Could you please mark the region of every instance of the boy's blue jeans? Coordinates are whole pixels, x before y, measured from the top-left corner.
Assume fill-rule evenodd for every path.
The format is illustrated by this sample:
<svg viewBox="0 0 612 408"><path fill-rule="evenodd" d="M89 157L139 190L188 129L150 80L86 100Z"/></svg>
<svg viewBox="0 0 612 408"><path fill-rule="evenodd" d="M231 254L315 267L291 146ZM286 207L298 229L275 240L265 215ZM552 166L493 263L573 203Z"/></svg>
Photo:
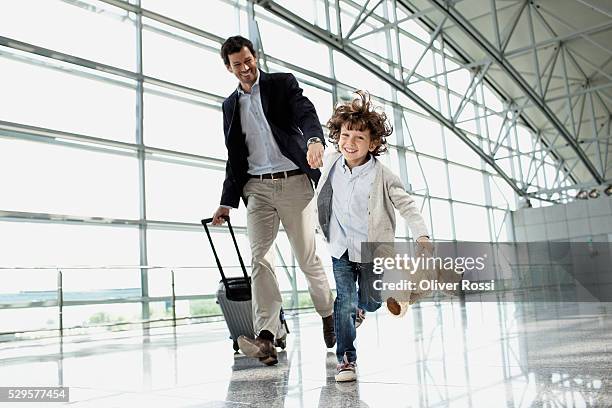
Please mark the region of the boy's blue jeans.
<svg viewBox="0 0 612 408"><path fill-rule="evenodd" d="M374 289L373 282L378 279L382 279L382 275L373 274L373 265L369 263L357 263L349 260L347 250L340 259L332 257L333 271L335 279L337 295L334 305L334 321L337 340L336 351L338 362L342 363L345 353L349 362L355 362L357 357L354 342L356 336L355 321L357 308L370 312L376 311L382 304L380 291ZM357 291L356 282L359 287Z"/></svg>

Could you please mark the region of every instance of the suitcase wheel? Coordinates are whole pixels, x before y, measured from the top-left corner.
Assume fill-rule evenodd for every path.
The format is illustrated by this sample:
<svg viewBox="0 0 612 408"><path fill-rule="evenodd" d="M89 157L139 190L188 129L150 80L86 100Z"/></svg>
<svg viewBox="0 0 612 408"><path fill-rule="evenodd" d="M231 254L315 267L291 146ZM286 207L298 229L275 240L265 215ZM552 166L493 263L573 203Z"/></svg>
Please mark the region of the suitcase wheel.
<svg viewBox="0 0 612 408"><path fill-rule="evenodd" d="M238 354L239 349L239 345L238 345L237 341L233 341L233 348L236 354L237 352Z"/></svg>

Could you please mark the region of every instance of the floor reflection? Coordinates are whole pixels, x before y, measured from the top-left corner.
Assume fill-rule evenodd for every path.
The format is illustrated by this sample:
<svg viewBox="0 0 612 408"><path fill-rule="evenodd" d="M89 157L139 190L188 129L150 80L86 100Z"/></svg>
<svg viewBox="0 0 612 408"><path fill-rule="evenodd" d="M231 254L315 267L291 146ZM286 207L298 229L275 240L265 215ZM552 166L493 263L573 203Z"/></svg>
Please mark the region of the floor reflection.
<svg viewBox="0 0 612 408"><path fill-rule="evenodd" d="M287 349L279 354L280 362L276 367L265 367L256 361L234 353L223 322L132 332L113 333L88 337L5 343L0 343L0 386L67 386L71 388L71 405L78 407L140 406L191 407L385 407L390 405L404 407L612 407L612 305L600 303L430 303L424 302L412 308L404 318L396 319L384 311L369 315L358 331L358 382L338 385L334 380L336 360L333 351L324 349L319 317L312 313L290 316L291 331Z"/></svg>

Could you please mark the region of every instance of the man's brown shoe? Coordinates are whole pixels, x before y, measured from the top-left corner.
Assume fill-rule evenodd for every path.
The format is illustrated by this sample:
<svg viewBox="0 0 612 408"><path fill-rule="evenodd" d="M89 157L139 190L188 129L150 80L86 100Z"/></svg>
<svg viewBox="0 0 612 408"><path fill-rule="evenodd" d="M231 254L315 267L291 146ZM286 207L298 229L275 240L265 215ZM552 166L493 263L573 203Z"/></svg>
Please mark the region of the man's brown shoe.
<svg viewBox="0 0 612 408"><path fill-rule="evenodd" d="M249 357L255 358L259 358L260 361L267 365L273 365L278 363L278 361L276 349L272 341L259 337L252 339L245 336L240 336L237 341L241 351Z"/></svg>
<svg viewBox="0 0 612 408"><path fill-rule="evenodd" d="M333 314L329 316L322 318L323 324L323 335L325 343L327 348L333 348L336 343L336 335L334 329L334 323Z"/></svg>
<svg viewBox="0 0 612 408"><path fill-rule="evenodd" d="M258 360L268 366L272 366L277 364L278 362L278 358L276 357L271 356L267 357L262 357Z"/></svg>

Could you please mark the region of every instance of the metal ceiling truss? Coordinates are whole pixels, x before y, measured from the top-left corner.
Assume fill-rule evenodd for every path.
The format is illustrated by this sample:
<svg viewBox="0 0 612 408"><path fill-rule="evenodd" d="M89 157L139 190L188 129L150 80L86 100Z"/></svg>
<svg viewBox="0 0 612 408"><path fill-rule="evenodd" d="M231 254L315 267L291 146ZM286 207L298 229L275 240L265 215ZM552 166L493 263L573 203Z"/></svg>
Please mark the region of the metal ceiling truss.
<svg viewBox="0 0 612 408"><path fill-rule="evenodd" d="M365 0L358 3L351 0L318 0L330 16L325 27L318 26L271 0L248 0L301 29L308 36L342 53L408 97L433 118L449 129L475 152L519 194L549 201L564 201L574 198L567 194L570 185L607 183L609 179L610 111L609 106L612 77L608 67L612 61L612 50L592 36L612 30L612 21L595 22L591 27L576 28L550 10L542 8L536 1L498 2L478 2L477 8L487 11L469 18L459 10L475 4L474 0L456 1L434 0ZM599 64L570 46L582 40L595 47L608 57ZM421 96L414 85L431 85L444 100L437 107ZM381 33L387 35L387 49L383 43L380 50L368 50L356 42ZM504 104L503 111L495 112L486 105L483 90L484 86L494 92ZM449 83L449 76L457 72L469 73L471 81L462 92ZM419 43L421 55L410 55L410 61L402 60L402 40ZM421 38L406 26L415 21L429 33L429 38ZM494 35L486 36L472 21L490 21ZM424 75L418 70L427 58L434 64L435 74ZM516 36L526 36L530 44L514 45ZM489 121L495 116L503 125L489 133L493 127ZM461 43L453 35L458 29L470 44ZM522 169L521 156L534 162L527 169ZM558 35L551 24L552 19L555 27L564 26L569 31ZM475 48L481 53L472 59L468 50ZM514 93L505 92L506 83L514 85ZM525 137L526 129L533 140L527 142L518 140ZM475 127L485 133L476 135L467 130ZM513 162L501 168L501 162L508 159ZM524 145L531 145L532 149L525 151ZM507 17L502 24L501 12ZM547 33L548 38L542 39L542 32Z"/></svg>
<svg viewBox="0 0 612 408"><path fill-rule="evenodd" d="M330 48L330 58L333 62L332 49L339 51L412 100L434 119L446 127L478 154L489 167L500 175L518 194L556 201L571 198L563 193L569 185L610 183L610 101L612 50L599 38L592 37L612 30L612 22L605 10L590 7L608 18L589 27L576 28L550 10L540 7L537 1L497 2L478 2L479 13L468 18L459 11L465 5L470 6L475 0L454 1L434 0L363 0L358 3L352 0L312 0L325 8L326 28L317 26L270 0L248 0L250 6L259 5ZM0 45L87 67L141 83L179 90L218 101L218 96L180 86L132 72L0 37ZM119 0L101 0L107 3L194 34L210 42L201 44L205 48L215 48L223 39L199 29ZM370 50L357 43L382 33L386 36L385 49ZM572 45L585 41L606 57L595 61ZM422 49L419 55L410 54L410 61L402 60L403 41L415 42ZM471 58L467 45L454 38L458 29L483 52ZM332 91L335 102L339 82L332 78L292 66L296 70L333 84ZM487 105L492 101L485 100L485 89L492 90L503 104L503 109L496 111ZM469 74L469 85L463 90L450 83L451 77L460 73ZM492 21L493 34L487 37L470 22ZM542 183L544 159L560 173ZM514 38L528 26L529 45L514 46ZM421 96L421 86L431 86L438 99L437 104ZM521 157L536 161L527 172L522 170ZM505 88L508 78L521 92L510 94ZM390 104L397 114L405 113L394 96ZM533 141L525 142L519 129L528 130ZM428 60L434 71L423 74L421 67ZM414 22L430 34L426 37L415 30ZM494 126L490 121L496 118L501 127ZM63 0L79 6L79 0ZM557 35L560 25L568 30ZM542 39L542 30L548 32L548 38ZM258 39L258 29L255 25L252 30ZM501 13L511 16L504 22ZM520 69L512 64L521 60ZM562 192L554 196L549 191Z"/></svg>
<svg viewBox="0 0 612 408"><path fill-rule="evenodd" d="M537 113L547 120L540 128L540 134L546 133L548 137L560 135L565 142L564 147L572 148L561 151L554 149L554 156L567 161L573 156L579 159L583 169L572 176L584 183L601 184L608 180L609 134L603 136L600 130L605 128L611 119L609 106L604 100L610 97L604 92L612 86L612 74L605 70L612 58L612 50L592 36L610 31L612 26L609 14L603 22L595 23L590 27L578 29L557 15L557 10L548 9L536 1L521 1L516 3L514 14L509 21L507 34L501 33L497 19L498 11L495 0L491 0L489 4L495 41L491 42L483 33L483 22L477 27L452 3L441 0L429 0L445 18L451 21L483 52L492 59L502 72L524 94L514 100L529 99L530 105L539 108ZM592 62L573 46L575 40L583 40L608 56L600 66ZM519 21L527 28L530 45L508 50ZM555 27L563 26L571 32L564 34L557 34L550 21L555 21ZM536 42L536 23L541 38L544 32L550 38ZM521 72L516 69L517 57L525 57L520 60ZM552 78L558 83L554 88L550 87ZM534 78L536 82L531 84L526 78ZM531 63L526 59L531 55ZM587 68L593 72L587 74Z"/></svg>
<svg viewBox="0 0 612 408"><path fill-rule="evenodd" d="M483 151L479 145L473 141L470 134L456 124L453 120L453 116L459 116L461 112L457 110L451 113L450 117L444 115L439 108L432 106L421 97L411 87L410 79L414 76L422 80L427 80L416 72L418 65L428 53L433 50L434 41L439 33L434 32L429 42L424 44L425 48L423 54L416 59L417 63L411 69L400 65L401 48L395 53L389 50L388 55L393 55L394 59L389 59L381 55L364 49L352 41L350 37L356 30L357 26L366 26L372 30L377 28L376 33L387 31L391 37L396 39L396 47L400 47L399 35L402 30L398 27L398 22L403 20L390 21L374 13L375 8L368 9L369 1L362 5L352 25L346 34L349 38L343 36L341 27L337 27L338 34L314 25L273 1L259 0L249 0L254 4L261 6L273 14L280 17L314 37L319 41L342 53L411 99L434 119L445 126L464 142L492 168L521 196L527 192L517 185L516 181L501 168L490 155ZM475 67L476 72L472 71L473 76L472 83L463 95L460 108L464 109L468 102L475 99L473 95L477 85L482 83L484 76L479 74L481 70ZM337 0L335 10L338 15L339 5L341 10L350 5L344 1ZM385 2L389 2L392 7L396 7L396 1L382 0L373 4L377 8ZM380 62L389 67L388 71L380 67ZM437 52L448 58L438 47ZM376 20L376 25L369 23L371 19ZM340 16L336 15L336 21L340 21ZM381 22L383 27L377 27ZM443 92L448 97L450 93ZM441 85L435 83L438 88Z"/></svg>
<svg viewBox="0 0 612 408"><path fill-rule="evenodd" d="M431 0L445 18L450 18L478 47L483 52L494 61L497 69L518 86L524 96L514 96L515 103L523 100L528 102L527 107L535 106L538 110L547 120L556 134L561 134L566 141L566 145L573 149L573 155L579 157L595 181L601 182L602 178L587 157L580 147L581 141L577 141L575 137L568 137L568 133L564 127L559 131L559 121L555 114L551 114L547 101L543 100L549 92L549 86L554 76L557 80L559 75L554 75L559 53L564 46L559 44L555 41L550 44L557 44L557 49L548 58L542 69L536 50L538 46L549 45L547 44L534 45L535 41L533 22L531 15L533 4L527 6L527 2L515 2L517 6L503 33L499 33L499 27L497 23L497 14L494 0L490 2L491 10L488 14L492 16L494 31L497 42L497 50L492 46L482 34L471 26L467 18L455 10L454 5L444 2ZM522 52L532 52L532 64L535 71L528 76L536 80L531 84L517 72L513 65L504 57L504 53L511 41L517 25L521 18L527 19L529 35L532 46L524 48ZM523 118L536 134L543 135L542 131L529 119L528 115L522 114ZM610 28L610 24L604 24L584 32L591 33ZM558 162L563 162L565 158L560 155L558 151L552 150L552 154ZM567 85L569 79L566 70L563 77L565 83L561 90L569 92ZM576 104L570 103L571 109L564 109L573 113ZM541 143L548 145L547 138L540 138ZM573 124L572 113L565 116ZM513 95L508 96L502 95L511 100ZM601 175L605 174L600 166ZM572 181L577 182L573 174ZM531 181L527 180L528 189ZM577 36L583 33L573 33Z"/></svg>

